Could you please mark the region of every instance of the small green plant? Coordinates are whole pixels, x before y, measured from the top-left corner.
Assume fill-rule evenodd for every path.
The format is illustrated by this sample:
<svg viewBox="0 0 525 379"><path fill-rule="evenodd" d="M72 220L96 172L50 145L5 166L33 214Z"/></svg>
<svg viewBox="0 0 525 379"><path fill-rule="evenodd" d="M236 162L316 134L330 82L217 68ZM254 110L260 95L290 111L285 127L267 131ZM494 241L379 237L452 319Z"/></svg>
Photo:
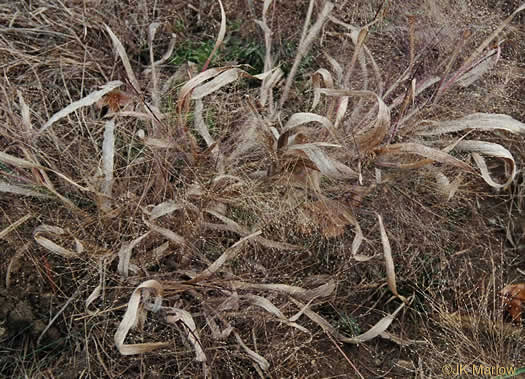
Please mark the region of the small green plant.
<svg viewBox="0 0 525 379"><path fill-rule="evenodd" d="M342 313L336 325L338 330L345 334L353 337L361 334L361 329L358 323L355 318L350 315L346 313Z"/></svg>

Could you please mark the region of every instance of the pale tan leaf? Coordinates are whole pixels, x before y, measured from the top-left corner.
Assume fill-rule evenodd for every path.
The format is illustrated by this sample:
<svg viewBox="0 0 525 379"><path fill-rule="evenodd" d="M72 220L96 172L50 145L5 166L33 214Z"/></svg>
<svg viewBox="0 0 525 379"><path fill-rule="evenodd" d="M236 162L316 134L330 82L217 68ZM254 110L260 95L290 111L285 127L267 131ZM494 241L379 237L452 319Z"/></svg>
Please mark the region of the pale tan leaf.
<svg viewBox="0 0 525 379"><path fill-rule="evenodd" d="M52 198L52 197L43 193L39 192L20 186L0 181L0 192L10 193L23 196L28 196L42 198L47 199Z"/></svg>
<svg viewBox="0 0 525 379"><path fill-rule="evenodd" d="M348 108L349 101L349 97L347 96L342 96L336 100L336 112L334 126L335 128L339 128L339 127L344 119L346 112Z"/></svg>
<svg viewBox="0 0 525 379"><path fill-rule="evenodd" d="M111 209L111 203L113 183L114 160L115 150L114 152L115 144L115 138L114 134L115 124L114 119L105 122L104 138L102 148L104 181L100 192L106 196L101 199L101 210L108 213Z"/></svg>
<svg viewBox="0 0 525 379"><path fill-rule="evenodd" d="M375 150L380 154L391 153L395 154L400 153L407 153L419 155L433 160L442 163L454 166L473 173L472 167L460 160L441 150L434 149L418 143L401 143L397 144L393 144L381 147Z"/></svg>
<svg viewBox="0 0 525 379"><path fill-rule="evenodd" d="M177 202L173 200L171 200L159 204L153 207L151 211L150 213L149 211L150 220L154 220L163 216L174 212L181 209L184 209L185 205L181 202Z"/></svg>
<svg viewBox="0 0 525 379"><path fill-rule="evenodd" d="M33 127L31 122L30 113L30 109L28 105L26 103L20 90L17 90L17 92L21 109L22 123L25 129L25 132L32 134L33 130Z"/></svg>
<svg viewBox="0 0 525 379"><path fill-rule="evenodd" d="M141 92L141 88L132 68L127 54L124 47L118 38L113 32L109 26L105 25L107 31L110 36L114 46L123 63L127 76L135 90L140 93Z"/></svg>
<svg viewBox="0 0 525 379"><path fill-rule="evenodd" d="M268 370L270 366L269 362L263 357L252 350L246 346L237 332L233 332L239 344L253 361L258 364L260 368L264 371Z"/></svg>
<svg viewBox="0 0 525 379"><path fill-rule="evenodd" d="M481 172L481 174L486 183L495 188L506 188L515 179L516 173L516 165L513 157L511 153L501 145L494 143L482 141L461 141L456 144L455 148L460 151L466 151L471 152L473 158ZM490 174L484 159L480 154L503 159L511 165L511 172L506 182L502 184L495 182L490 175Z"/></svg>
<svg viewBox="0 0 525 379"><path fill-rule="evenodd" d="M85 97L81 99L70 104L58 112L53 115L41 128L38 133L40 134L42 133L51 126L57 121L65 117L74 112L79 108L89 106L94 104L98 101L105 95L123 84L121 81L112 81L102 86L102 89L91 93Z"/></svg>
<svg viewBox="0 0 525 379"><path fill-rule="evenodd" d="M525 124L515 119L508 115L502 114L478 113L474 113L460 119L447 121L426 121L424 126L423 126L415 133L424 136L430 136L456 132L467 130L480 130L484 131L503 130L517 134L525 134Z"/></svg>
<svg viewBox="0 0 525 379"><path fill-rule="evenodd" d="M457 192L462 181L461 175L457 176L451 184L449 180L441 171L437 171L434 175L436 180L436 185L439 193L443 195L448 202L455 194Z"/></svg>
<svg viewBox="0 0 525 379"><path fill-rule="evenodd" d="M192 94L191 99L201 99L206 96L229 84L233 82L241 77L247 77L255 79L263 80L264 78L269 77L274 73L271 71L256 75L251 75L239 68L235 67L231 68L228 68L219 74L208 82L195 87Z"/></svg>
<svg viewBox="0 0 525 379"><path fill-rule="evenodd" d="M191 99L201 99L206 96L231 83L237 80L244 72L241 68L230 68L217 76L205 84L200 85L200 86L195 88L192 94Z"/></svg>
<svg viewBox="0 0 525 379"><path fill-rule="evenodd" d="M178 146L175 142L171 142L164 139L149 137L145 137L143 140L144 145L149 147L153 149L174 149L178 147Z"/></svg>
<svg viewBox="0 0 525 379"><path fill-rule="evenodd" d="M314 97L311 109L312 110L316 108L320 100L320 93L319 89L321 88L321 80L322 80L325 88L334 89L334 83L331 75L329 71L325 69L321 68L312 74L312 84L314 95Z"/></svg>
<svg viewBox="0 0 525 379"><path fill-rule="evenodd" d="M121 247L118 253L119 261L117 270L124 278L128 278L129 266L130 260L133 248L139 243L147 236L148 236L150 232L146 232L146 233L130 242L124 242Z"/></svg>
<svg viewBox="0 0 525 379"><path fill-rule="evenodd" d="M34 229L33 236L36 242L43 247L53 253L61 256L65 258L75 258L80 257L78 253L63 247L50 240L42 235L43 233L59 235L60 236L67 233L62 228L44 224L43 224Z"/></svg>
<svg viewBox="0 0 525 379"><path fill-rule="evenodd" d="M281 108L287 100L294 79L298 68L304 56L306 56L310 49L312 44L335 5L329 1L325 2L316 22L309 30L307 34L305 33L308 26L306 22L305 23L303 31L303 35L300 42L293 65L287 78L283 92L280 101Z"/></svg>
<svg viewBox="0 0 525 379"><path fill-rule="evenodd" d="M341 83L343 78L343 67L331 56L325 52L323 51L324 56L326 57L336 75L336 81L337 83ZM329 88L335 88L332 84L332 86L327 85L324 87Z"/></svg>
<svg viewBox="0 0 525 379"><path fill-rule="evenodd" d="M354 170L338 161L327 156L319 147L321 144L308 143L306 144L297 144L288 146L288 150L302 150L307 156L317 167L321 173L331 177L344 179L345 178L357 178L358 174ZM329 146L338 147L338 145L329 144Z"/></svg>
<svg viewBox="0 0 525 379"><path fill-rule="evenodd" d="M406 299L402 296L400 296L397 290L395 268L392 255L391 248L388 237L385 230L383 222L382 217L378 212L376 214L378 218L380 231L384 254L387 279L388 286L392 293L406 303Z"/></svg>
<svg viewBox="0 0 525 379"><path fill-rule="evenodd" d="M457 80L457 84L462 87L466 87L472 84L479 79L486 73L494 67L498 61L501 55L501 48L499 44L495 49L491 49L480 57L477 61L472 64L472 68L461 75Z"/></svg>
<svg viewBox="0 0 525 379"><path fill-rule="evenodd" d="M366 332L362 334L352 338L343 338L339 339L341 342L357 344L362 343L375 338L385 332L391 324L401 309L405 306L405 301L391 314L389 314L380 320L371 328Z"/></svg>
<svg viewBox="0 0 525 379"><path fill-rule="evenodd" d="M319 123L332 132L333 126L332 122L328 118L313 113L299 112L301 113L296 113L292 115L283 128L282 133L286 132L300 125L311 122L317 122Z"/></svg>
<svg viewBox="0 0 525 379"><path fill-rule="evenodd" d="M153 223L146 220L144 220L144 223L153 231L160 234L170 240L181 246L187 245L184 237L166 228L161 227Z"/></svg>
<svg viewBox="0 0 525 379"><path fill-rule="evenodd" d="M184 101L191 92L197 87L203 83L230 69L232 69L228 67L224 67L220 68L212 68L200 73L192 78L184 84L180 91L179 97L180 101Z"/></svg>
<svg viewBox="0 0 525 379"><path fill-rule="evenodd" d="M224 39L226 31L226 20L227 22L226 16L223 5L221 1L222 0L218 0L220 8L221 14L221 22L219 32L213 49L204 65L203 70L206 70L214 55L222 43Z"/></svg>
<svg viewBox="0 0 525 379"><path fill-rule="evenodd" d="M289 321L279 309L270 301L264 297L255 295L248 294L241 297L241 299L246 299L252 304L262 308L268 312L274 315L282 322L289 326L300 330L306 333L309 333L307 329L299 325L294 322Z"/></svg>
<svg viewBox="0 0 525 379"><path fill-rule="evenodd" d="M25 159L19 158L6 153L0 151L0 162L1 162L12 165L19 168L40 168L40 166L39 165L29 161Z"/></svg>
<svg viewBox="0 0 525 379"><path fill-rule="evenodd" d="M238 234L242 236L246 236L252 233L245 227L240 225L234 221L223 215L215 211L210 209L206 209L206 212L214 216L223 222L224 222L224 225L219 225L208 223L203 223L203 226L210 228L214 228L218 230L228 230ZM282 242L272 241L258 235L254 237L254 241L255 241L266 247L278 249L283 250L296 250L300 248L295 245Z"/></svg>
<svg viewBox="0 0 525 379"><path fill-rule="evenodd" d="M309 290L300 287L283 284L267 283L250 283L239 281L231 281L230 284L235 289L256 289L280 292L306 300L310 301L311 300L320 297L328 297L335 289L336 284L334 280L331 280L326 283L316 288Z"/></svg>
<svg viewBox="0 0 525 379"><path fill-rule="evenodd" d="M203 112L204 108L203 103L201 99L197 99L195 103L194 118L194 124L195 128L199 133L206 143L208 147L215 143L215 140L211 136L209 132L208 127L203 117Z"/></svg>
<svg viewBox="0 0 525 379"><path fill-rule="evenodd" d="M124 341L130 329L136 325L139 314L139 307L141 303L142 294L143 290L154 290L156 299L162 300L163 289L160 283L155 280L147 280L139 285L133 292L131 296L125 313L114 336L115 345L122 355L132 355L145 353L170 345L166 342L155 342L136 344L125 344Z"/></svg>
<svg viewBox="0 0 525 379"><path fill-rule="evenodd" d="M85 301L85 306L84 304L87 313L91 315L93 315L97 313L92 311L88 308L100 295L102 291L102 285L98 284Z"/></svg>
<svg viewBox="0 0 525 379"><path fill-rule="evenodd" d="M152 78L153 83L151 93L153 105L158 108L160 107L160 94L159 90L157 74L156 69L156 62L154 61L153 44L154 39L157 29L162 25L159 23L155 23L150 24L148 31L148 41L150 57L150 61Z"/></svg>
<svg viewBox="0 0 525 379"><path fill-rule="evenodd" d="M330 96L342 97L343 101L347 96L368 97L373 97L376 99L378 106L378 111L375 122L368 128L363 130L361 133L356 136L360 151L364 151L369 150L379 144L387 133L390 127L390 109L378 95L372 91L364 90L360 91L340 89L319 89L320 93ZM339 116L341 120L344 114Z"/></svg>
<svg viewBox="0 0 525 379"><path fill-rule="evenodd" d="M257 231L241 239L229 248L216 260L208 267L190 281L192 283L198 282L206 279L211 276L216 272L222 267L224 263L236 257L239 253L241 249L246 243L249 240L261 234L261 231Z"/></svg>
<svg viewBox="0 0 525 379"><path fill-rule="evenodd" d="M359 344L371 340L385 332L391 324L399 312L405 305L404 301L392 314L389 314L380 320L371 328L366 332L360 335L350 338L342 335L327 321L321 316L307 308L304 310L304 314L321 327L326 332L332 335L339 341L345 343ZM305 306L292 298L291 301L295 303L302 310Z"/></svg>
<svg viewBox="0 0 525 379"><path fill-rule="evenodd" d="M200 339L196 325L191 314L184 310L173 307L167 310L166 321L170 323L175 323L179 321L183 322L188 329L188 333L187 337L189 341L192 345L195 351L196 357L196 361L200 362L204 362L207 360L201 344Z"/></svg>

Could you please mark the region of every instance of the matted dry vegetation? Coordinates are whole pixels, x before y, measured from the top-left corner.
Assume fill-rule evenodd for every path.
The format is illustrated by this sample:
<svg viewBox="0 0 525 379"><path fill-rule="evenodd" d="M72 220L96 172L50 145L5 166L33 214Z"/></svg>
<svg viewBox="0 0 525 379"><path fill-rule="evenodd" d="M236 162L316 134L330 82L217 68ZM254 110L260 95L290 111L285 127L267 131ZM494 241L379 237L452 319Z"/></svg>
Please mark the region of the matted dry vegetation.
<svg viewBox="0 0 525 379"><path fill-rule="evenodd" d="M1 127L0 175L1 207L0 242L4 255L0 296L0 373L12 377L439 377L445 364L525 367L525 338L522 323L506 318L500 292L506 284L525 281L524 148L524 5L516 1L474 1L469 4L449 1L258 2L248 1L187 2L157 1L36 1L12 1L0 6ZM260 62L260 73L245 63ZM198 61L180 63L188 55Z"/></svg>

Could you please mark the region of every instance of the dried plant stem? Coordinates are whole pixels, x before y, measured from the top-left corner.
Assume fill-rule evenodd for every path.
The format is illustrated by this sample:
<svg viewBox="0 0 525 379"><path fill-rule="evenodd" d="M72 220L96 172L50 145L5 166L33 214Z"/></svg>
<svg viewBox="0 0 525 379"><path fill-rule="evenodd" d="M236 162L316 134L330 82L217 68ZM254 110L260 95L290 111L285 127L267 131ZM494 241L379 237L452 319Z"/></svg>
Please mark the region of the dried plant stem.
<svg viewBox="0 0 525 379"><path fill-rule="evenodd" d="M286 82L280 102L280 107L282 107L286 102L288 98L290 89L296 74L298 68L303 58L308 52L312 44L320 30L322 26L332 10L334 6L334 4L330 2L326 2L315 24L311 28L308 34L301 42L299 46L295 60L289 75Z"/></svg>

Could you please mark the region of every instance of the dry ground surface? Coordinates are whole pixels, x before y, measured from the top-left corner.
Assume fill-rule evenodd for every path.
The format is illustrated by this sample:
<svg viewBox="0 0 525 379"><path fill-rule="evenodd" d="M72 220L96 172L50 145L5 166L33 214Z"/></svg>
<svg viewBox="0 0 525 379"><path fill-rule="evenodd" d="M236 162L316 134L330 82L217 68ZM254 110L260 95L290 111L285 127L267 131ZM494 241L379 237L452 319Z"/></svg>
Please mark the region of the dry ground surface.
<svg viewBox="0 0 525 379"><path fill-rule="evenodd" d="M0 253L0 374L4 377L52 378L283 377L442 377L445 364L525 367L525 331L520 321L510 322L499 293L506 284L525 282L524 134L470 127L440 136L434 141L415 132L424 120L457 120L476 112L504 114L525 122L525 16L519 12L477 57L492 51L492 66L472 83L460 82L462 64L521 3L509 0L433 1L337 1L298 68L287 101L281 105L284 79L265 92L274 98L263 101L259 80L245 77L214 90L202 99L203 111L196 110L197 100L183 102L184 83L201 72L220 32L221 10L217 1L121 0L16 0L0 2L0 152ZM259 1L223 0L227 26L224 42L207 68L240 66L252 75L265 69L265 32L254 20L262 20L263 4ZM517 168L513 182L497 190L484 180L470 151L454 151L436 158L391 150L387 147L423 143L437 151L460 140L482 140L503 146L511 153ZM267 10L274 66L290 75L308 11L308 1L274 1ZM336 87L370 91L382 98L353 96L338 128L323 128L313 121L285 131L284 126L296 112L314 112L335 122L330 97L321 95L319 105L313 110L315 72L322 67L332 74ZM46 122L56 113L115 79L128 95L109 94L101 105L81 106L51 124ZM133 294L142 296L138 310L147 317L130 330L119 350L114 338ZM401 307L385 333L362 343L339 342L362 334ZM512 173L511 159L485 159L492 179L503 184ZM387 283L386 248L377 214L381 214L392 255L397 287ZM330 171L312 151L292 147L313 142L339 144L340 149L322 145L326 164L345 164ZM358 51L343 23L361 27L374 21ZM114 46L108 27L122 43L137 79L132 80ZM135 290L139 284L152 279L164 289L156 304L144 298L154 290ZM168 342L147 353L125 355L130 344ZM450 79L457 81L438 80L415 97L411 87L435 76ZM312 9L312 25L320 18L326 2L316 0ZM376 120L378 100L389 106L388 119ZM150 45L156 62L168 51L169 55L151 71ZM337 65L337 61L350 80L336 80ZM358 234L358 222L363 238L358 250L352 251ZM160 23L154 38L147 38L151 24ZM447 176L449 186L436 185Z"/></svg>

